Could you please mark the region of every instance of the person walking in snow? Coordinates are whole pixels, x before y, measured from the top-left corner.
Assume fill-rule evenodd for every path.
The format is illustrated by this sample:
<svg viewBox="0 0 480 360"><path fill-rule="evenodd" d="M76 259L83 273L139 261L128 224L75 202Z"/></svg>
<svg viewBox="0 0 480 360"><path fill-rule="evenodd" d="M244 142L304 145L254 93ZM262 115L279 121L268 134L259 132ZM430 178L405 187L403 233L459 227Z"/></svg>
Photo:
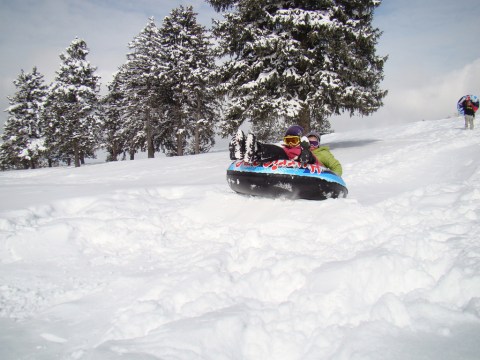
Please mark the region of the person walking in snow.
<svg viewBox="0 0 480 360"><path fill-rule="evenodd" d="M478 108L471 100L470 96L466 96L466 98L465 99L461 105L462 106L465 119L465 129L469 129L473 130L474 128L474 123L475 113L478 109Z"/></svg>
<svg viewBox="0 0 480 360"><path fill-rule="evenodd" d="M314 131L310 131L307 135L310 145L310 150L311 152L319 162L340 176L342 175L343 171L341 164L334 156L330 151L329 146L320 146L320 140L321 136Z"/></svg>

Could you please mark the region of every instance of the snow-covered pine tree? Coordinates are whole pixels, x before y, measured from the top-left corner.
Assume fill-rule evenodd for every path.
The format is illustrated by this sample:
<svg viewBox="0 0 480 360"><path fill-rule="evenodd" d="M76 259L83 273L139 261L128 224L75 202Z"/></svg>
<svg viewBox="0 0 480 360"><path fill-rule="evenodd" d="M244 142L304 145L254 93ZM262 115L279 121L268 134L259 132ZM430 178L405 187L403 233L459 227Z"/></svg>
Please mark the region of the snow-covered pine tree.
<svg viewBox="0 0 480 360"><path fill-rule="evenodd" d="M101 131L102 145L108 152L107 161L117 161L120 154L124 153L127 149L127 142L124 129L124 119L122 110L124 105L124 96L121 90L121 80L120 71L113 75L113 81L108 86L108 92L102 99Z"/></svg>
<svg viewBox="0 0 480 360"><path fill-rule="evenodd" d="M99 104L99 77L95 75L96 69L86 60L89 50L85 41L75 38L65 52L60 55L62 62L54 80L49 89L43 117L45 123L46 141L51 160L63 160L69 162L73 157L75 167L79 167L85 157L94 157L95 148L98 144L99 124L97 111Z"/></svg>
<svg viewBox="0 0 480 360"><path fill-rule="evenodd" d="M383 76L383 68L386 57L376 56L375 49L381 31L372 27L373 10L380 5L381 0L206 0L218 11L232 10L224 15L225 21L216 21L213 31L219 38L220 54L231 56L222 68L223 87L229 98L222 130L225 135L233 133L244 120L250 119L254 130L262 140L270 140L285 128L285 121L298 123L307 129L312 128L324 133L330 126L327 117L344 112L365 115L371 114L383 105L382 101L386 94L379 86Z"/></svg>
<svg viewBox="0 0 480 360"><path fill-rule="evenodd" d="M127 138L127 145L131 160L135 154L138 150L147 151L148 158L154 158L156 139L160 135L158 130L160 123L162 111L160 83L159 77L161 64L160 60L161 44L160 34L153 18L149 18L146 26L129 44L130 52L127 56L127 62L119 69L120 85L120 90L123 94L124 102L122 111L124 118L124 133Z"/></svg>
<svg viewBox="0 0 480 360"><path fill-rule="evenodd" d="M168 130L162 129L164 134L161 140L161 145L169 155L181 155L208 151L214 144L215 126L217 103L213 85L213 75L216 69L214 53L210 37L205 28L197 23L196 14L191 6L185 7L181 6L173 10L164 20L160 29L162 49L161 53L162 67L161 73L163 102L165 111L164 116L170 120L166 125Z"/></svg>
<svg viewBox="0 0 480 360"><path fill-rule="evenodd" d="M44 148L44 142L42 130L40 123L40 113L41 107L45 99L47 86L45 85L43 75L38 72L35 66L31 73L26 73L22 70L17 79L13 82L16 88L16 92L12 97L8 97L10 106L4 111L9 112L2 136L3 143L0 148L0 161L3 168L35 168L39 166Z"/></svg>

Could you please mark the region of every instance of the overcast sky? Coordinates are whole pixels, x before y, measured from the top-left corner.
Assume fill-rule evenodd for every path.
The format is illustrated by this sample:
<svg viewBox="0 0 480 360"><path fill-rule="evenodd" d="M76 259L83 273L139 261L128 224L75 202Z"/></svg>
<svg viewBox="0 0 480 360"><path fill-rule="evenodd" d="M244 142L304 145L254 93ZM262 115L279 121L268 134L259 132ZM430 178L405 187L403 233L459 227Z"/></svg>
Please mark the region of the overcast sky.
<svg viewBox="0 0 480 360"><path fill-rule="evenodd" d="M478 41L480 29L478 0L384 0L375 13L374 26L383 31L378 47L377 54L390 56L385 67L384 88L389 90L384 107L371 117L343 117L332 119L333 127L337 131L429 119L438 119L453 115L458 98L467 93L480 94L480 47ZM75 37L83 38L90 49L88 60L96 67L104 89L118 67L126 61L127 45L146 25L148 17L154 16L158 27L166 15L174 8L180 5L192 5L200 23L210 28L212 17L221 18L204 0L0 0L0 110L8 107L7 97L15 93L14 81L22 69L29 73L35 65L48 83L52 81L60 63L59 55L64 51ZM0 122L2 131L8 113L1 111Z"/></svg>

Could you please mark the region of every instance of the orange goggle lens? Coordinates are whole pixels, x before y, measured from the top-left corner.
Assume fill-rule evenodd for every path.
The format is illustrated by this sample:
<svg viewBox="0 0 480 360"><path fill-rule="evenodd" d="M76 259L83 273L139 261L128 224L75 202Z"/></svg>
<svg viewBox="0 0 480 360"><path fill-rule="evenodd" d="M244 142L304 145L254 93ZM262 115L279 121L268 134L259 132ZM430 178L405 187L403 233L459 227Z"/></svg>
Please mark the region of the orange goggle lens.
<svg viewBox="0 0 480 360"><path fill-rule="evenodd" d="M300 143L300 137L298 136L294 136L290 135L284 137L284 143L288 146L294 147L299 145Z"/></svg>

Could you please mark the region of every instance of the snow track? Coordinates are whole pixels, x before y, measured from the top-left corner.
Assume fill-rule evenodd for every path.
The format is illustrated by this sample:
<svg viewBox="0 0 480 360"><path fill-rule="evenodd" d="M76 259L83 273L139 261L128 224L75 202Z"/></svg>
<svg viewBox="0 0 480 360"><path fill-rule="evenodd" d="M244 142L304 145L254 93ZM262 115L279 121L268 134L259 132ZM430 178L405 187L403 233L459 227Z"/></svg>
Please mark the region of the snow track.
<svg viewBox="0 0 480 360"><path fill-rule="evenodd" d="M423 122L390 128L330 135L323 138L344 166L349 198L319 202L276 200L239 196L229 190L225 177L229 154L222 152L196 156L92 165L79 168L44 169L0 173L0 276L0 354L2 359L113 359L121 356L130 359L474 359L480 354L480 157L480 142L477 131L463 132L460 118Z"/></svg>

